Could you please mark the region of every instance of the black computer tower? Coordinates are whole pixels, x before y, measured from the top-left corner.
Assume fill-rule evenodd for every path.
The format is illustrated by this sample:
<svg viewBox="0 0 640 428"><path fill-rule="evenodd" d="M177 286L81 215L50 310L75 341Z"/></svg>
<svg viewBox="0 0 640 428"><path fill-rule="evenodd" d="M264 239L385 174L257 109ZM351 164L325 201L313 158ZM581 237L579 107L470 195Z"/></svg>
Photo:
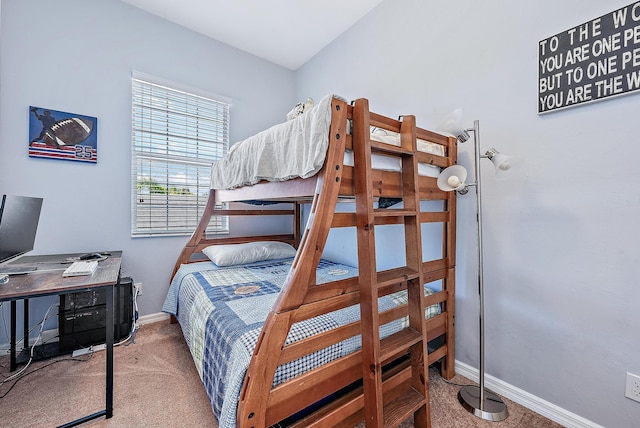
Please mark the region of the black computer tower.
<svg viewBox="0 0 640 428"><path fill-rule="evenodd" d="M106 309L106 288L101 288L96 290L60 295L59 324L59 351L71 351L97 344L105 343ZM115 287L114 300L115 311L114 316L114 341L117 342L127 337L132 330L134 305L133 298L133 280L127 277L121 279L119 284Z"/></svg>

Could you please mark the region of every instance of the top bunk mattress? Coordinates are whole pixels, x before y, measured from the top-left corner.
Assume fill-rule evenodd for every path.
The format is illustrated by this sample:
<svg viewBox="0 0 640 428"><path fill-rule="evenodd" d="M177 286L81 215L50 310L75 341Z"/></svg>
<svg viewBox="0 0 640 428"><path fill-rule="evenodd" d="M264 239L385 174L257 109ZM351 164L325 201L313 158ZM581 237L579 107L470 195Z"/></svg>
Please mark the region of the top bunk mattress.
<svg viewBox="0 0 640 428"><path fill-rule="evenodd" d="M212 163L210 189L228 190L256 184L262 181L284 181L296 178L308 178L318 174L324 163L328 147L328 138L331 119L331 103L334 95L327 95L315 106L296 118L274 126L253 136L234 144L226 156ZM380 155L372 155L372 168L388 171L401 171L400 159ZM380 142L400 146L399 134L379 128L372 128L370 138ZM419 151L444 156L444 147L438 144L418 139L417 144ZM419 174L423 176L437 177L440 171L439 167L426 164L419 164ZM352 151L346 151L343 164L350 167L354 164Z"/></svg>
<svg viewBox="0 0 640 428"><path fill-rule="evenodd" d="M315 107L294 119L272 127L242 141L235 143L223 159L213 162L211 170L211 189L231 189L255 184L263 180L272 181L283 181L299 177L308 178L318 173L323 166L328 146L328 135L331 118L331 95L324 97Z"/></svg>

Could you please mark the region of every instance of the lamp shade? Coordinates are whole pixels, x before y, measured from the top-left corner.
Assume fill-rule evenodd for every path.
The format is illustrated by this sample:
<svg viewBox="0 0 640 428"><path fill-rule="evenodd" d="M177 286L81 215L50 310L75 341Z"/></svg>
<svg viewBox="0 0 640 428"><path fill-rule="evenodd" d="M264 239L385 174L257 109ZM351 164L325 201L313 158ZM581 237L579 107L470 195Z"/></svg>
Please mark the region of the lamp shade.
<svg viewBox="0 0 640 428"><path fill-rule="evenodd" d="M467 177L467 171L462 165L452 165L441 172L437 179L437 185L440 190L447 191L464 191L468 187L465 181Z"/></svg>
<svg viewBox="0 0 640 428"><path fill-rule="evenodd" d="M501 153L494 148L492 148L487 151L485 155L490 159L496 169L496 172L503 171L507 171L513 166L512 157Z"/></svg>
<svg viewBox="0 0 640 428"><path fill-rule="evenodd" d="M440 125L436 128L437 130L454 136L462 143L468 140L470 136L464 127L462 123L462 109L455 109L444 118Z"/></svg>
<svg viewBox="0 0 640 428"><path fill-rule="evenodd" d="M483 157L488 158L493 164L495 168L495 176L499 179L504 179L508 176L510 176L513 171L520 168L524 162L520 156L512 156L504 154L493 148L487 150Z"/></svg>

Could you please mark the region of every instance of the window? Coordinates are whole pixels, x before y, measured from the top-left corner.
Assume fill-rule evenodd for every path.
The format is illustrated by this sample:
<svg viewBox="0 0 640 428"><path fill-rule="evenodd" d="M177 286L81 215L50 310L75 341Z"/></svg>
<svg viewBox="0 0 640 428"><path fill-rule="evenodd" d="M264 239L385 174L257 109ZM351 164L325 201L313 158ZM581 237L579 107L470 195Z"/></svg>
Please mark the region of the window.
<svg viewBox="0 0 640 428"><path fill-rule="evenodd" d="M132 81L132 236L158 236L191 234L195 229L206 205L209 192L211 162L221 158L227 153L229 145L229 133L228 129L230 100L217 96L208 95L135 72ZM228 233L228 216L212 217L207 233Z"/></svg>

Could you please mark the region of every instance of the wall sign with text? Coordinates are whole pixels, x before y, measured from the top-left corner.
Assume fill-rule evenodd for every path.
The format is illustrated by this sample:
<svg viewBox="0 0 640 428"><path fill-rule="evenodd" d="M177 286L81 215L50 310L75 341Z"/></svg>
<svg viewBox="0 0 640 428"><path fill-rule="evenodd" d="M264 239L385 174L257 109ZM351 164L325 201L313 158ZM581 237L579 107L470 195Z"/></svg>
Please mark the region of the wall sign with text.
<svg viewBox="0 0 640 428"><path fill-rule="evenodd" d="M538 83L538 112L543 113L637 91L640 87L640 2L637 2L543 40L539 42Z"/></svg>

